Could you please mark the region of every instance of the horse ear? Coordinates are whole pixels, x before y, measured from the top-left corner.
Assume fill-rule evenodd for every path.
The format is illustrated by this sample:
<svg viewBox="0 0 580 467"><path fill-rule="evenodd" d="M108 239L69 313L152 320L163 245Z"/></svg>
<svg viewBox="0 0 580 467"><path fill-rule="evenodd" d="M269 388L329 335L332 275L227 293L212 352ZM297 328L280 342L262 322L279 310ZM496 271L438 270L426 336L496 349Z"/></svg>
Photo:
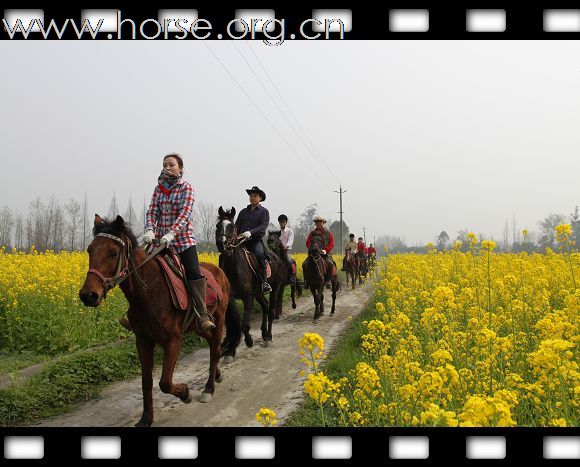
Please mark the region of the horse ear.
<svg viewBox="0 0 580 467"><path fill-rule="evenodd" d="M94 225L96 226L102 223L104 223L104 220L97 214L95 214L95 216Z"/></svg>
<svg viewBox="0 0 580 467"><path fill-rule="evenodd" d="M230 212L231 212L232 219L234 216L235 218L236 210L233 206Z"/></svg>
<svg viewBox="0 0 580 467"><path fill-rule="evenodd" d="M124 225L124 219L119 215L118 214L114 222L116 225L120 226Z"/></svg>
<svg viewBox="0 0 580 467"><path fill-rule="evenodd" d="M222 206L220 206L218 210L218 215L221 217L223 217L225 213L224 212Z"/></svg>

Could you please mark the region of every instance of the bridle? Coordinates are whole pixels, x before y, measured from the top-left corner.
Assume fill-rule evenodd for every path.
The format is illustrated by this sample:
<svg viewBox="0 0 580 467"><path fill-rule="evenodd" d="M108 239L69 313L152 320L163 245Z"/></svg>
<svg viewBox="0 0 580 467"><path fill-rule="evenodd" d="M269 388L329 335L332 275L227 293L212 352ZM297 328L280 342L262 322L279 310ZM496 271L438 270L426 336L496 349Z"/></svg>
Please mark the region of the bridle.
<svg viewBox="0 0 580 467"><path fill-rule="evenodd" d="M233 231L232 235L228 238L225 234L225 228L222 236L225 240L223 241L224 251L228 256L232 256L234 249L238 247L248 240L244 235L237 235L237 231L236 227L233 222ZM223 219L219 222L221 222L228 219Z"/></svg>
<svg viewBox="0 0 580 467"><path fill-rule="evenodd" d="M103 237L111 239L122 245L122 253L119 257L116 274L110 277L105 277L101 272L96 269L92 268L88 270L87 275L92 273L98 276L102 281L105 292L105 297L107 292L118 285L127 277L129 270L129 264L131 252L131 243L129 242L126 244L124 240L119 237L105 233L99 233L94 237Z"/></svg>
<svg viewBox="0 0 580 467"><path fill-rule="evenodd" d="M316 242L313 247L309 250L309 254L312 258L316 264L317 270L323 282L325 278L324 275L324 261L322 258L320 246Z"/></svg>
<svg viewBox="0 0 580 467"><path fill-rule="evenodd" d="M134 273L137 277L139 284L144 288L148 288L137 272L139 268L152 259L165 248L161 246L150 252L148 256L139 266L135 266L132 257L132 245L130 241L125 242L122 238L106 233L99 233L94 237L102 237L111 239L122 245L123 254L119 256L116 274L110 277L105 277L101 272L96 269L92 268L87 271L87 274L92 273L98 276L101 280L103 284L105 298L108 291L120 284Z"/></svg>

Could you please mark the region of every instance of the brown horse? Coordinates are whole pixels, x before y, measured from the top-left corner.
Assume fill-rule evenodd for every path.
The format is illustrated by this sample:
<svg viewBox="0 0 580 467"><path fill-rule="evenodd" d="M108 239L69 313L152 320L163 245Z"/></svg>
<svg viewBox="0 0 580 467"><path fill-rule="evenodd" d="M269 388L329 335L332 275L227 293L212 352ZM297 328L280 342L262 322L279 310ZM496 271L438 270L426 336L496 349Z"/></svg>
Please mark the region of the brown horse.
<svg viewBox="0 0 580 467"><path fill-rule="evenodd" d="M205 332L201 330L197 319L193 320L187 329L183 329L185 313L175 308L160 265L157 260L148 261L148 254L138 246L136 238L120 215L111 223L95 214L94 238L87 250L89 254L89 271L79 294L80 298L86 306L97 307L106 297L107 292L118 284L129 302L128 318L135 334L142 374L143 412L140 420L135 426L149 426L153 423L152 376L154 349L158 343L164 350L162 375L159 384L162 392L173 394L187 404L193 399L187 384L173 384L173 371L181 349L183 334L193 330L208 341L210 352L209 377L201 397L201 402L209 402L212 398L216 383L223 379L217 364L222 354L233 355L241 337L240 314L230 300L230 285L222 271L214 265L207 263L200 264L213 275L222 291L222 298L207 310L213 315L216 327ZM220 347L225 323L228 334Z"/></svg>
<svg viewBox="0 0 580 467"><path fill-rule="evenodd" d="M358 277L358 262L357 258L355 254L353 254L349 251L345 257L344 261L344 269L346 272L346 284L348 288L349 282L349 276L351 279L352 285L352 289L355 290L355 277Z"/></svg>
<svg viewBox="0 0 580 467"><path fill-rule="evenodd" d="M327 282L331 282L332 290L332 302L330 316L333 316L335 311L335 304L337 291L341 289L338 280L336 268L334 261L325 259L321 253L322 248L320 236L312 236L312 243L308 252L308 256L302 264L305 283L307 283L313 296L315 307L315 311L312 323L316 324L321 315L324 313L324 287Z"/></svg>

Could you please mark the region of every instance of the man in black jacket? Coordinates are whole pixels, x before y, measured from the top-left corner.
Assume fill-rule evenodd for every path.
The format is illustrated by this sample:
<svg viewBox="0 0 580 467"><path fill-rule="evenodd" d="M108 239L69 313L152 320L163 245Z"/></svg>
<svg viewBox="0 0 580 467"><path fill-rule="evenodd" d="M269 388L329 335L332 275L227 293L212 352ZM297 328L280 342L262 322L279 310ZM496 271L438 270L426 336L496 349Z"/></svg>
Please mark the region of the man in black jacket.
<svg viewBox="0 0 580 467"><path fill-rule="evenodd" d="M259 187L255 186L250 189L245 189L249 196L250 204L241 210L235 222L237 231L242 233L248 240L244 243L247 247L256 257L259 269L258 273L262 282L262 292L265 293L272 291L271 286L267 283L265 254L263 242L263 238L269 225L269 211L259 203L266 200L266 194Z"/></svg>

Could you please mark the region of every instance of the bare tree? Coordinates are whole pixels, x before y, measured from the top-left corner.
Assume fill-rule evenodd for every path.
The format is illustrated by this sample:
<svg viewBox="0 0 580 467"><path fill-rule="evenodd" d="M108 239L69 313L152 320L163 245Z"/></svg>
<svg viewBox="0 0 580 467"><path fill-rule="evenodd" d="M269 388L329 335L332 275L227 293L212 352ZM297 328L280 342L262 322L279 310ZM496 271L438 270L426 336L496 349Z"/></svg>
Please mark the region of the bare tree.
<svg viewBox="0 0 580 467"><path fill-rule="evenodd" d="M538 222L541 229L539 242L539 246L541 250L545 250L545 248L549 247L553 249L555 246L555 227L567 221L566 216L559 214L551 214L543 220Z"/></svg>
<svg viewBox="0 0 580 467"><path fill-rule="evenodd" d="M449 235L445 232L447 231L443 231L438 235L437 240L437 249L440 250L444 250L448 247L450 239Z"/></svg>
<svg viewBox="0 0 580 467"><path fill-rule="evenodd" d="M80 227L81 215L81 210L80 203L72 198L70 198L68 202L65 206L65 211L68 219L67 226L67 230L69 234L69 247L70 251L75 251L77 245L76 241L78 237L78 232Z"/></svg>
<svg viewBox="0 0 580 467"><path fill-rule="evenodd" d="M17 250L23 250L24 246L24 223L22 215L18 214L15 221L15 226L14 245Z"/></svg>
<svg viewBox="0 0 580 467"><path fill-rule="evenodd" d="M83 224L82 245L82 249L84 250L88 243L87 241L87 237L88 233L90 230L88 227L87 220L87 212L88 206L86 193L85 192L83 207L82 220Z"/></svg>
<svg viewBox="0 0 580 467"><path fill-rule="evenodd" d="M14 223L14 216L11 210L7 206L3 206L0 210L0 246L4 246L8 249L12 244L11 240Z"/></svg>
<svg viewBox="0 0 580 467"><path fill-rule="evenodd" d="M136 234L140 231L136 230L137 225L137 216L134 209L132 205L132 198L130 195L128 206L123 216L126 223L127 223L132 227L133 231Z"/></svg>
<svg viewBox="0 0 580 467"><path fill-rule="evenodd" d="M200 239L208 244L212 243L213 236L215 232L215 228L217 216L217 209L213 204L209 203L199 202L197 204L194 217L195 221L194 223L197 235L199 235Z"/></svg>
<svg viewBox="0 0 580 467"><path fill-rule="evenodd" d="M55 251L59 251L63 250L65 244L65 240L66 234L65 235L66 227L65 214L63 209L59 202L55 200L51 211L52 219L51 225L52 229L50 248Z"/></svg>
<svg viewBox="0 0 580 467"><path fill-rule="evenodd" d="M113 196L110 203L108 214L108 218L111 219L115 219L116 217L120 212L117 201L116 197L116 193L114 192Z"/></svg>

